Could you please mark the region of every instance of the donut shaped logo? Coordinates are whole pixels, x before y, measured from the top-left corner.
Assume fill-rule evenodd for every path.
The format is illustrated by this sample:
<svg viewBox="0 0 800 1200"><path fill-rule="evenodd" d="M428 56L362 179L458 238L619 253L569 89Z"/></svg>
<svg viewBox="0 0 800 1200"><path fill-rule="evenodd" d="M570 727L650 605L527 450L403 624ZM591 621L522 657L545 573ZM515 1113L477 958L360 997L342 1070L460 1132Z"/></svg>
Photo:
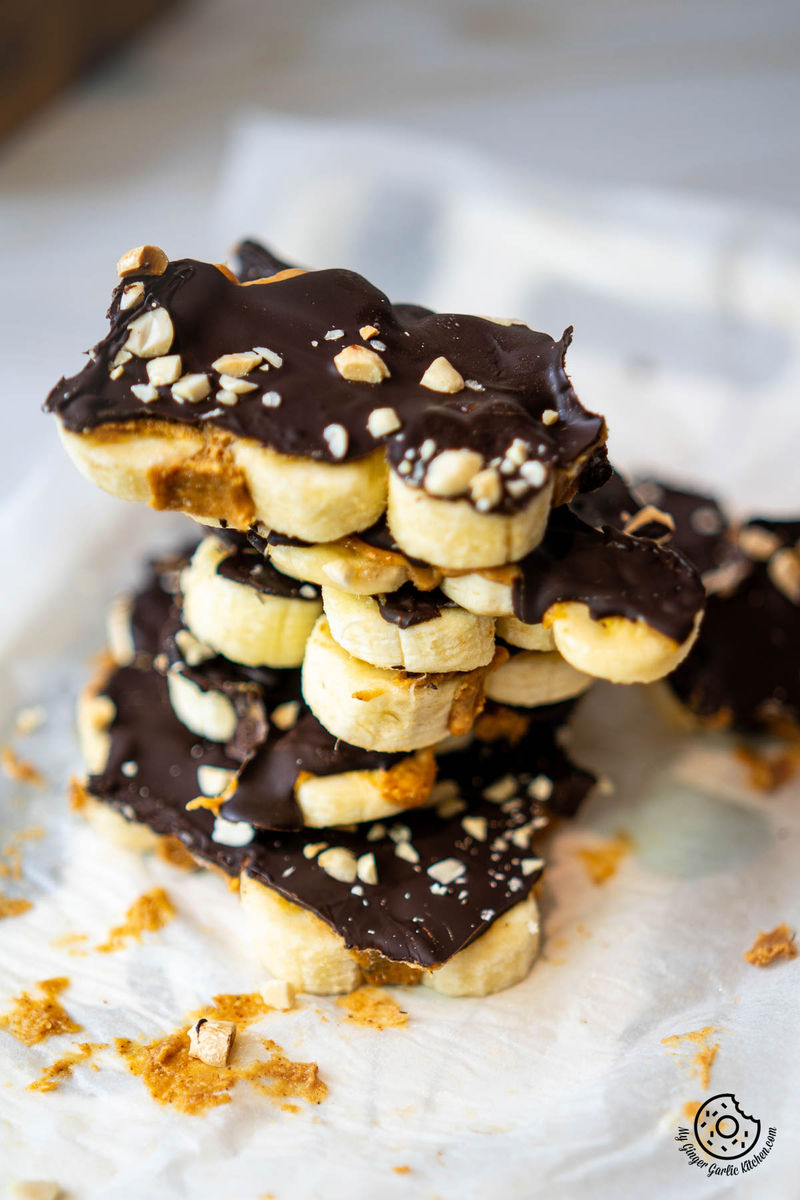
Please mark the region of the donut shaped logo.
<svg viewBox="0 0 800 1200"><path fill-rule="evenodd" d="M697 1141L706 1153L717 1159L730 1160L738 1159L752 1150L760 1136L761 1122L743 1112L732 1093L716 1095L703 1102L695 1117L694 1130Z"/></svg>

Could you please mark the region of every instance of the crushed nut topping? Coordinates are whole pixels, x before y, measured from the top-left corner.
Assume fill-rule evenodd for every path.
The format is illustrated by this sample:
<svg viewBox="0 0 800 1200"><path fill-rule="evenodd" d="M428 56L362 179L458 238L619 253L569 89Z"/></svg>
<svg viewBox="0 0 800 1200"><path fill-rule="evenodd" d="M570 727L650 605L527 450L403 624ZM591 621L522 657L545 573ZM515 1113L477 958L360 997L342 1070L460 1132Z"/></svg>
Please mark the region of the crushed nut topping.
<svg viewBox="0 0 800 1200"><path fill-rule="evenodd" d="M193 373L185 375L172 386L173 397L178 401L187 401L191 403L199 403L207 397L212 389L207 375L203 373Z"/></svg>
<svg viewBox="0 0 800 1200"><path fill-rule="evenodd" d="M219 357L212 364L212 368L222 375L241 377L256 369L264 359L265 355L256 350L227 354Z"/></svg>
<svg viewBox="0 0 800 1200"><path fill-rule="evenodd" d="M433 864L427 868L427 874L438 883L445 886L453 882L459 878L465 873L466 869L465 865L457 859L452 858L448 858Z"/></svg>
<svg viewBox="0 0 800 1200"><path fill-rule="evenodd" d="M236 394L246 394L257 389L257 384L247 380L239 378L233 374L222 373L220 377L220 383L223 389Z"/></svg>
<svg viewBox="0 0 800 1200"><path fill-rule="evenodd" d="M255 836L255 827L245 821L230 821L220 816L216 816L211 836L215 843L232 847L241 847L252 842Z"/></svg>
<svg viewBox="0 0 800 1200"><path fill-rule="evenodd" d="M125 253L117 262L117 273L120 278L125 278L132 275L162 275L168 266L169 260L165 252L159 247L151 245L144 245L134 248Z"/></svg>
<svg viewBox="0 0 800 1200"><path fill-rule="evenodd" d="M378 334L379 330L373 325L365 325L360 328L359 333L362 338L366 341Z"/></svg>
<svg viewBox="0 0 800 1200"><path fill-rule="evenodd" d="M137 384L131 385L131 391L135 397L144 403L151 403L159 399L159 394L157 390L153 385L149 384Z"/></svg>
<svg viewBox="0 0 800 1200"><path fill-rule="evenodd" d="M557 411L553 409L544 409L541 415L542 423L547 426L555 424L559 420L559 415Z"/></svg>
<svg viewBox="0 0 800 1200"><path fill-rule="evenodd" d="M261 988L261 994L264 1002L272 1008L282 1011L290 1011L294 1006L296 993L294 985L290 981L274 979L265 983Z"/></svg>
<svg viewBox="0 0 800 1200"><path fill-rule="evenodd" d="M354 855L343 847L332 847L319 854L316 861L327 874L341 882L351 884L356 880L357 864Z"/></svg>
<svg viewBox="0 0 800 1200"><path fill-rule="evenodd" d="M135 282L124 287L120 299L120 310L125 311L136 307L142 303L144 298L145 292L144 285L140 282Z"/></svg>
<svg viewBox="0 0 800 1200"><path fill-rule="evenodd" d="M425 488L432 495L446 497L456 496L467 492L474 477L483 467L483 457L475 451L464 449L443 451L430 462L425 478Z"/></svg>
<svg viewBox="0 0 800 1200"><path fill-rule="evenodd" d="M291 729L297 722L300 709L300 702L296 700L285 702L279 705L272 711L271 718L272 722L279 730L284 731Z"/></svg>
<svg viewBox="0 0 800 1200"><path fill-rule="evenodd" d="M420 380L420 385L434 391L451 394L461 391L464 387L464 379L448 359L443 356L438 356L428 367Z"/></svg>
<svg viewBox="0 0 800 1200"><path fill-rule="evenodd" d="M486 817L476 816L466 816L462 818L461 824L466 833L477 841L485 841L487 836L488 828L488 823Z"/></svg>
<svg viewBox="0 0 800 1200"><path fill-rule="evenodd" d="M356 872L359 879L364 883L375 885L378 881L377 867L374 855L370 852L359 857L357 861Z"/></svg>
<svg viewBox="0 0 800 1200"><path fill-rule="evenodd" d="M394 408L390 407L372 409L367 420L367 427L370 434L375 438L386 436L401 428L401 422Z"/></svg>
<svg viewBox="0 0 800 1200"><path fill-rule="evenodd" d="M350 381L377 384L390 376L389 370L380 355L370 348L354 344L344 348L334 358L334 364L341 377Z"/></svg>
<svg viewBox="0 0 800 1200"><path fill-rule="evenodd" d="M145 311L128 325L128 335L125 346L134 356L147 359L155 358L167 354L174 340L174 327L169 313L162 306Z"/></svg>
<svg viewBox="0 0 800 1200"><path fill-rule="evenodd" d="M206 796L213 797L221 795L234 781L236 777L235 771L222 767L207 765L202 765L197 768L197 782L201 793Z"/></svg>
<svg viewBox="0 0 800 1200"><path fill-rule="evenodd" d="M165 386L174 383L182 376L182 360L179 354L163 356L150 359L146 367L149 383L155 386Z"/></svg>
<svg viewBox="0 0 800 1200"><path fill-rule="evenodd" d="M233 1022L214 1020L202 1017L189 1028L189 1056L200 1060L208 1065L218 1067L227 1066L236 1036L237 1026Z"/></svg>
<svg viewBox="0 0 800 1200"><path fill-rule="evenodd" d="M349 441L347 430L341 424L333 424L326 426L323 430L323 435L333 456L340 459L344 457L347 451Z"/></svg>

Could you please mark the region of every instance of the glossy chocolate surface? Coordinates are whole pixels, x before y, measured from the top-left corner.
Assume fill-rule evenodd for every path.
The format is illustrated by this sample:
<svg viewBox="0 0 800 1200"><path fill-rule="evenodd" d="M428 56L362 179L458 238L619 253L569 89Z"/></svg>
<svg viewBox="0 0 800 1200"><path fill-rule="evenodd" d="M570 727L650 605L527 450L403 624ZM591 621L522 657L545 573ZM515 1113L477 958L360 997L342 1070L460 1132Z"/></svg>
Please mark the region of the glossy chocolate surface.
<svg viewBox="0 0 800 1200"><path fill-rule="evenodd" d="M240 284L214 265L187 259L170 262L162 276L132 276L116 288L109 311L111 328L80 373L54 387L46 403L70 431L81 432L107 424L155 419L196 426L209 425L288 454L331 462L359 459L385 440L390 463L412 462L405 482L422 487L431 459L443 449L472 448L498 464L515 439L525 442L527 461L542 463L541 476L528 481L515 469L502 476L503 492L498 507L510 511L523 506L554 472L590 454L605 438L604 420L582 408L563 368L570 330L558 341L519 324L501 324L469 315L432 313L416 306L395 306L361 276L345 270L312 271L270 281ZM135 357L123 363L118 378L110 378L114 360L127 341L130 324L155 307L169 313L175 334L167 353L180 354L183 374L206 374L212 387L208 396L196 403L179 400L168 385L158 387L155 401L140 401L130 387L148 383L145 360ZM253 391L219 401L215 393L226 386L212 365L220 356L257 349L266 347L271 355L245 377ZM379 354L390 374L378 384L343 379L333 358L351 344ZM457 394L442 394L419 383L430 364L439 357L447 358L467 382ZM393 408L402 427L385 438L371 436L366 422L375 408ZM141 282L145 296L138 306L122 310L120 304L124 287ZM545 425L540 418L547 408L560 414L555 424ZM369 326L379 331L366 340L359 331Z"/></svg>

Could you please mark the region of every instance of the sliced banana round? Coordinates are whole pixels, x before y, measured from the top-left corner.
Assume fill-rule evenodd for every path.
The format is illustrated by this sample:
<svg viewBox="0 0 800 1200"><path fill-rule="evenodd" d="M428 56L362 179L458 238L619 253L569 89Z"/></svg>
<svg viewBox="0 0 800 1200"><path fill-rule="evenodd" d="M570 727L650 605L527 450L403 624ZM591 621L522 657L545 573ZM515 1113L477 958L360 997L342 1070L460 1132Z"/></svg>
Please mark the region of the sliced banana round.
<svg viewBox="0 0 800 1200"><path fill-rule="evenodd" d="M217 537L207 537L198 546L189 565L181 574L184 622L195 637L218 653L235 662L250 666L281 668L298 667L302 662L307 638L323 606L316 590L311 584L300 585L282 575L253 550L237 550Z"/></svg>
<svg viewBox="0 0 800 1200"><path fill-rule="evenodd" d="M390 751L411 750L435 744L450 735L468 732L482 704L487 667L460 673L411 675L401 671L375 667L350 655L331 636L327 619L323 615L317 622L307 644L303 670L303 695L318 720L333 734L354 745L370 749Z"/></svg>
<svg viewBox="0 0 800 1200"><path fill-rule="evenodd" d="M452 600L466 610L478 615L501 617L513 617L513 582L517 572L515 567L507 567L481 572L469 572L457 575L446 575L440 585L442 591Z"/></svg>
<svg viewBox="0 0 800 1200"><path fill-rule="evenodd" d="M385 508L387 468L382 448L352 462L332 463L284 454L245 437L236 439L209 423L193 426L144 417L132 422L111 422L79 432L70 431L59 421L60 438L79 471L103 490L122 499L146 502L155 509L182 512L201 521L215 521L223 513L229 527L245 531L256 521L294 537L311 542L331 541L374 524Z"/></svg>
<svg viewBox="0 0 800 1200"><path fill-rule="evenodd" d="M552 630L556 646L561 655L579 671L620 684L650 683L670 673L686 657L695 641L702 619L702 612L696 615L691 635L681 644L641 620L635 621L621 617L593 618L587 604L566 602L554 605L545 613L544 624Z"/></svg>
<svg viewBox="0 0 800 1200"><path fill-rule="evenodd" d="M391 817L434 802L435 761L430 751L422 750L385 769L352 770L333 775L313 775L302 772L295 785L295 795L305 826L316 828L355 824Z"/></svg>
<svg viewBox="0 0 800 1200"><path fill-rule="evenodd" d="M494 623L491 618L476 616L445 600L440 593L420 593L409 585L399 592L377 597L357 596L333 587L323 587L323 601L331 637L351 655L377 667L400 668L412 672L434 672L469 671L488 664L494 655Z"/></svg>
<svg viewBox="0 0 800 1200"><path fill-rule="evenodd" d="M406 554L444 568L458 569L490 567L520 560L540 542L544 534L551 505L553 486L553 477L519 510L510 513L478 511L466 498L444 499L430 494L422 488L408 485L392 469L389 473L388 522L393 538Z"/></svg>
<svg viewBox="0 0 800 1200"><path fill-rule="evenodd" d="M541 623L525 623L514 617L502 617L497 620L496 627L497 636L510 645L528 650L545 651L553 651L556 645L552 631Z"/></svg>
<svg viewBox="0 0 800 1200"><path fill-rule="evenodd" d="M351 992L365 980L362 964L346 946L343 939L320 918L244 873L241 879L240 896L256 954L272 974L293 983L297 989L316 994ZM408 963L404 983L420 983L449 996L484 996L512 986L527 976L539 950L539 919L537 902L532 894L499 917L484 934L436 969L424 969ZM380 957L371 956L368 976L371 983L382 982ZM383 959L389 982L398 979L398 964Z"/></svg>
<svg viewBox="0 0 800 1200"><path fill-rule="evenodd" d="M593 681L592 677L576 669L557 652L522 651L515 653L488 676L486 683L486 695L489 699L512 706L531 707L554 704L580 695L590 687Z"/></svg>
<svg viewBox="0 0 800 1200"><path fill-rule="evenodd" d="M311 545L299 545L269 542L268 552L270 560L281 572L294 578L322 586L331 585L354 594L373 594L394 592L409 580L409 572L404 559L400 556L384 552L365 554L366 544L345 539L334 543Z"/></svg>

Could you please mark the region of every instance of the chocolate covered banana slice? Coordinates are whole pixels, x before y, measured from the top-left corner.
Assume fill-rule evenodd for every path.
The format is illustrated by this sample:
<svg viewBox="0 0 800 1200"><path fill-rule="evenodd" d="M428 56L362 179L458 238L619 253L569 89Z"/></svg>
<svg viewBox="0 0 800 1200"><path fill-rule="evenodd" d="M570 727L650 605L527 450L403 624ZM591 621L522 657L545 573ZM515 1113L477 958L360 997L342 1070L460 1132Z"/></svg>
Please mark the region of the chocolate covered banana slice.
<svg viewBox="0 0 800 1200"><path fill-rule="evenodd" d="M572 766L555 744L552 724L534 725L524 748L526 775L514 776L506 741L483 741L466 756L447 756L450 793L439 809L404 815L402 822L373 823L353 832L329 829L307 833L260 833L247 821L228 821L205 809L186 809L185 799L198 768L218 767L219 747L200 746L170 714L161 679L155 672L128 667L115 672L105 690L115 706L106 765L92 774L80 799L83 812L107 833L139 849L155 848L160 838L178 839L196 860L241 881L242 895L257 950L270 970L307 991L349 991L364 980L425 983L451 995L481 995L519 981L530 968L539 940L532 888L543 867L533 842L552 811L572 811L591 787L592 777ZM156 722L164 733L154 740L152 734Z"/></svg>
<svg viewBox="0 0 800 1200"><path fill-rule="evenodd" d="M282 574L242 537L232 545L229 538L207 537L197 547L188 566L182 571L180 583L183 599L183 619L187 628L203 643L228 659L245 665L278 668L298 667L302 662L307 638L322 608L319 590L312 584L300 583Z"/></svg>
<svg viewBox="0 0 800 1200"><path fill-rule="evenodd" d="M695 569L681 556L648 537L632 536L606 526L598 530L587 524L566 506L552 513L544 541L518 565L498 571L445 577L441 589L460 605L474 612L491 612L506 619L498 628L499 636L528 649L547 649L547 632L551 634L554 647L576 670L619 683L650 682L667 674L686 656L697 634L704 607L704 590ZM671 532L665 523L661 533Z"/></svg>
<svg viewBox="0 0 800 1200"><path fill-rule="evenodd" d="M563 368L569 333L557 342L522 325L391 304L385 296L352 271L288 269L242 284L226 269L188 259L169 262L164 254L133 251L120 260L121 282L113 295L110 333L95 347L84 370L53 388L45 407L57 414L64 444L81 470L108 492L245 530L255 523L310 542L329 542L372 525L384 512L391 475L389 523L395 540L408 554L442 566L483 567L519 558L540 540L551 503L568 499L605 437L604 420L582 409Z"/></svg>

